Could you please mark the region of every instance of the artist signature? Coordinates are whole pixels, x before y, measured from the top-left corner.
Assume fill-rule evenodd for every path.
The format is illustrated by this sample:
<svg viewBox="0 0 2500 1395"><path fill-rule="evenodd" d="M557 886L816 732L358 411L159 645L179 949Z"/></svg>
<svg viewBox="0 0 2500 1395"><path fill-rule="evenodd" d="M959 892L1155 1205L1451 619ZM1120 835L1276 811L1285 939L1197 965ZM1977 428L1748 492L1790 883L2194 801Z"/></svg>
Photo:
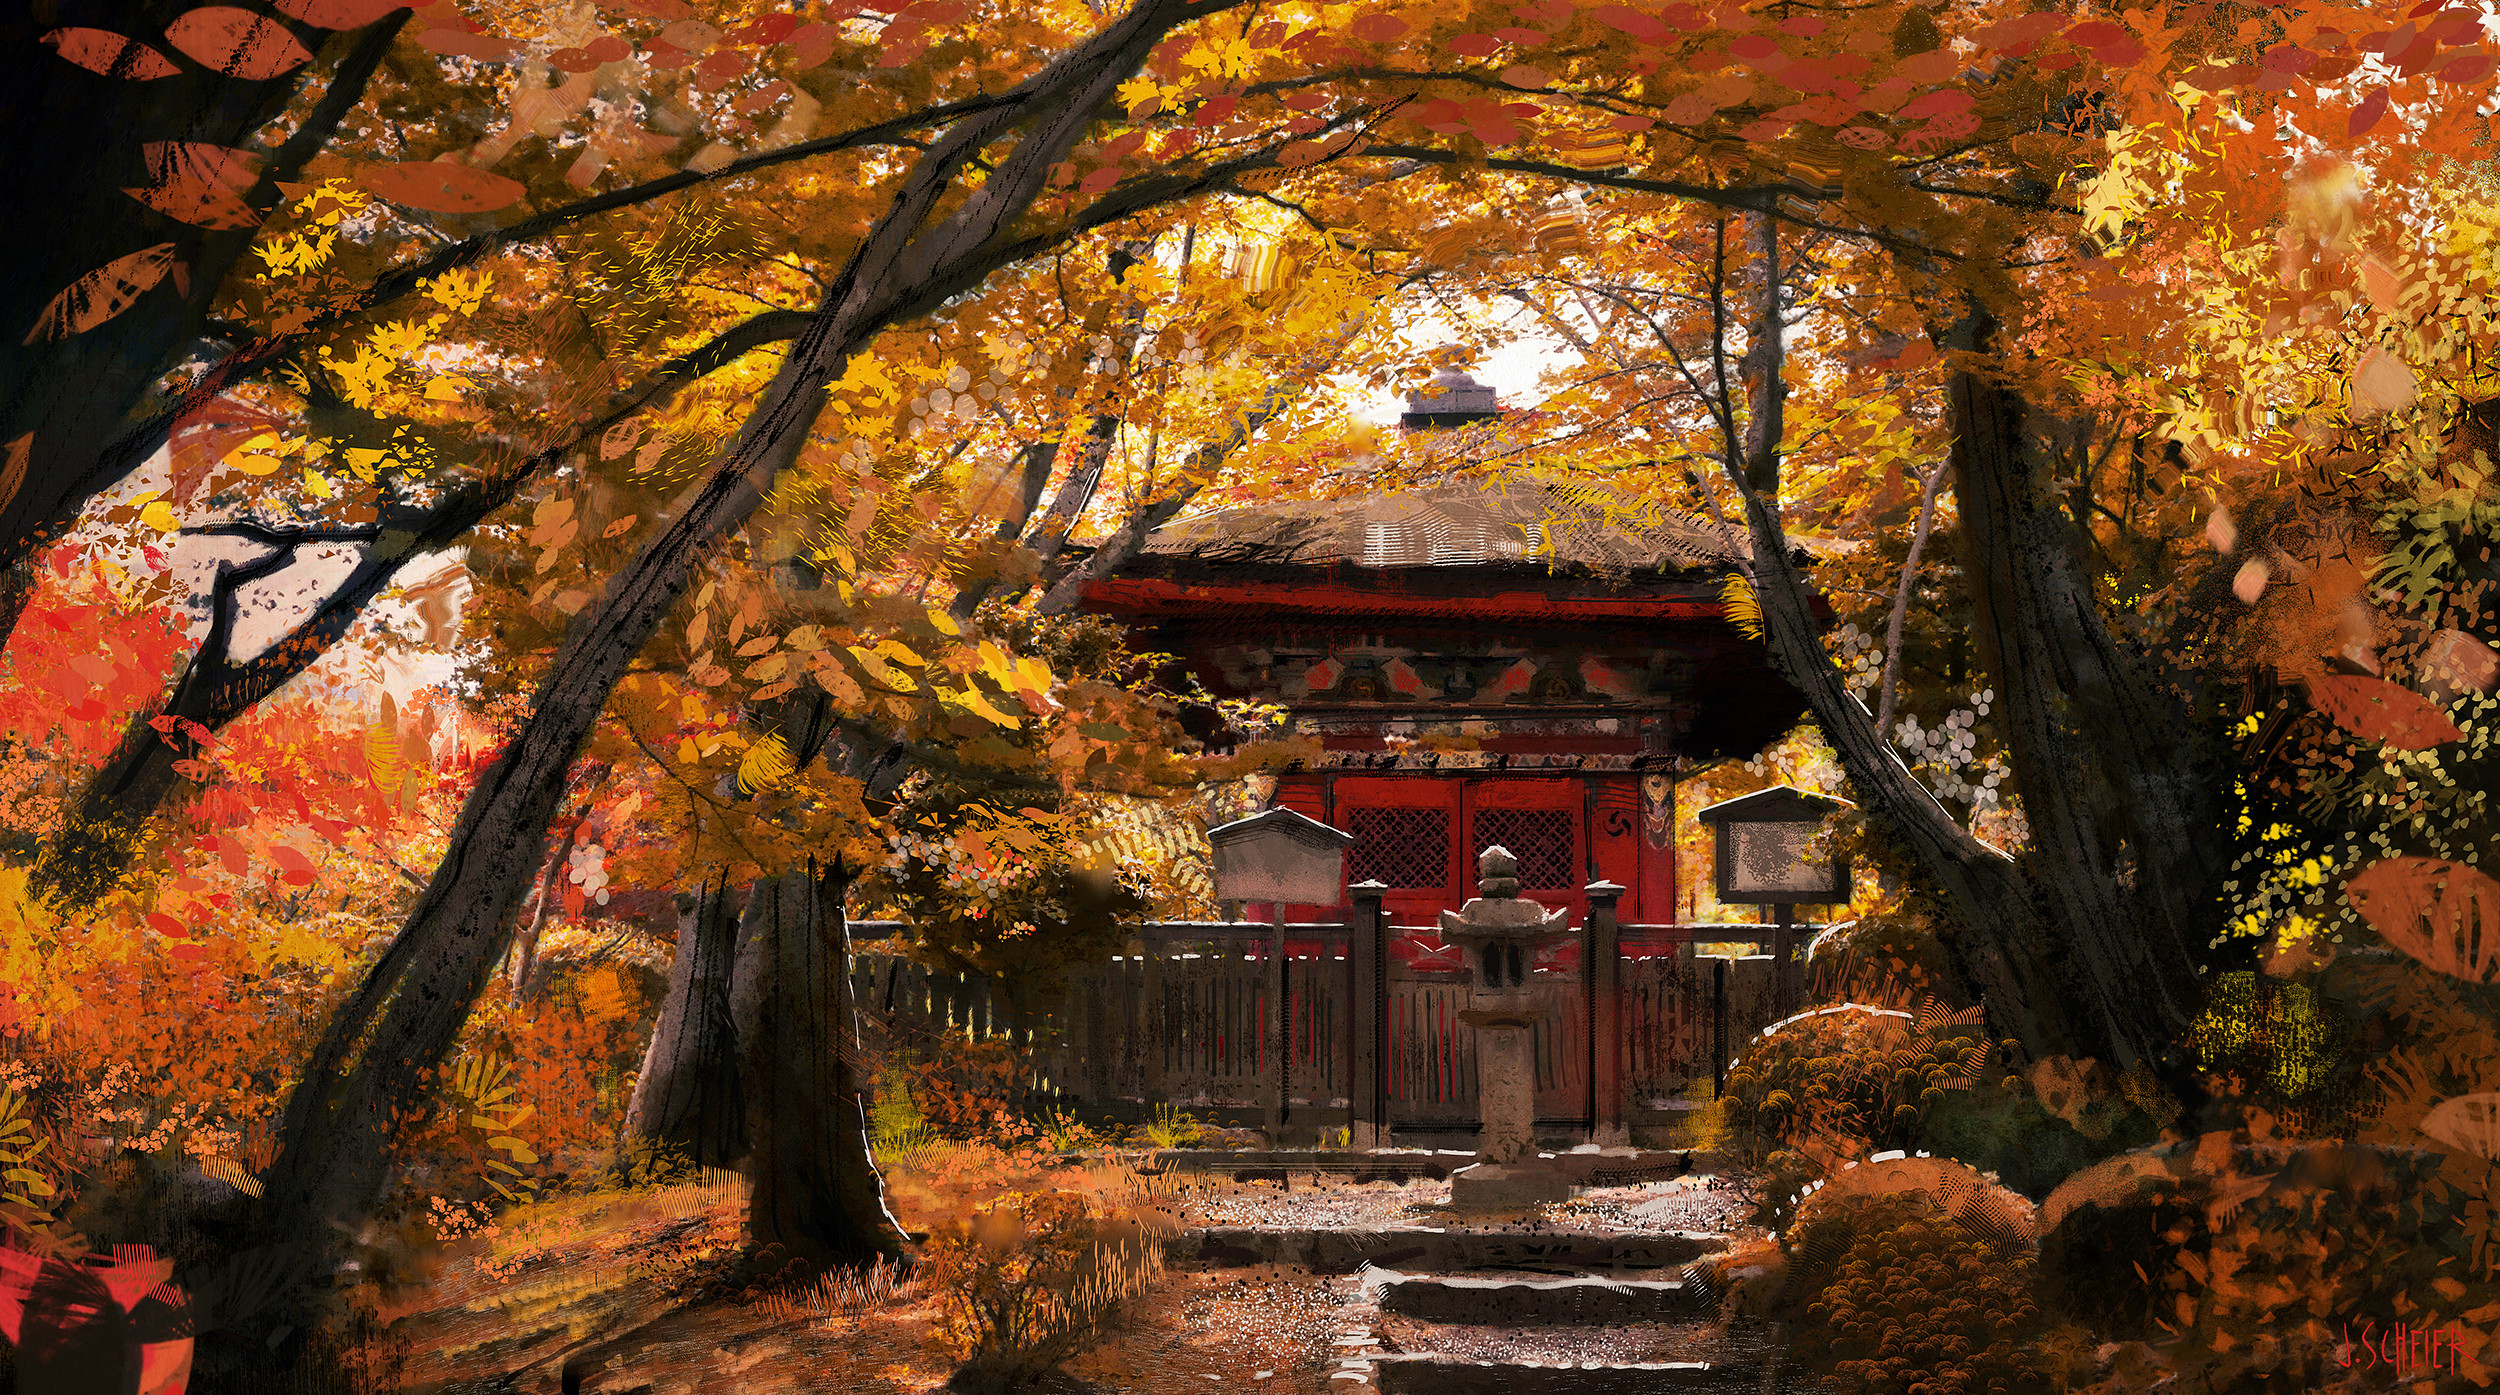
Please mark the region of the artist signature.
<svg viewBox="0 0 2500 1395"><path fill-rule="evenodd" d="M2458 1355L2465 1343L2465 1335L2453 1326L2444 1329L2394 1325L2381 1332L2372 1320L2362 1319L2357 1335L2350 1321L2344 1325L2344 1339L2337 1348L2337 1360L2342 1367L2372 1369L2383 1364L2403 1370L2439 1371L2444 1355L2447 1370L2455 1371Z"/></svg>

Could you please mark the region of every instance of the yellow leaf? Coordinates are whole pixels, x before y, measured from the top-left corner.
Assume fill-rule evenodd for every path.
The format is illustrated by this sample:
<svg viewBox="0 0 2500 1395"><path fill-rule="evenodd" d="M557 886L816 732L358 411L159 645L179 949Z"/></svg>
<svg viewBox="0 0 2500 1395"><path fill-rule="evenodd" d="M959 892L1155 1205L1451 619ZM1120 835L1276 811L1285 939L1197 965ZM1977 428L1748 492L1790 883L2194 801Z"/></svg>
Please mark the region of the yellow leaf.
<svg viewBox="0 0 2500 1395"><path fill-rule="evenodd" d="M750 794L777 783L788 776L794 767L788 747L779 733L771 733L751 746L740 761L737 778L740 790Z"/></svg>
<svg viewBox="0 0 2500 1395"><path fill-rule="evenodd" d="M961 693L951 695L962 706L995 725L1010 728L1020 725L1021 719L1008 715L989 702L985 695L974 689L965 689Z"/></svg>
<svg viewBox="0 0 2500 1395"><path fill-rule="evenodd" d="M678 762L690 764L696 762L700 757L694 741L690 738L682 740L676 754Z"/></svg>
<svg viewBox="0 0 2500 1395"><path fill-rule="evenodd" d="M322 474L316 471L306 471L303 477L303 483L308 491L317 497L326 499L334 496L336 491L335 486Z"/></svg>
<svg viewBox="0 0 2500 1395"><path fill-rule="evenodd" d="M141 509L139 518L142 523L160 532L173 532L180 526L168 503L160 499L150 502Z"/></svg>

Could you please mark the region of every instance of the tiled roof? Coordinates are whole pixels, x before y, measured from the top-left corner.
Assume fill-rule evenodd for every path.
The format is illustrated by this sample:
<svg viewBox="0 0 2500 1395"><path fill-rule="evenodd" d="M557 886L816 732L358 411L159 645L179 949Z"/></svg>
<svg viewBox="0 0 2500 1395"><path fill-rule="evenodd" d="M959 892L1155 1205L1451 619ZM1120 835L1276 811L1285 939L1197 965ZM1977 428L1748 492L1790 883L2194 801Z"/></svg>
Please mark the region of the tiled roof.
<svg viewBox="0 0 2500 1395"><path fill-rule="evenodd" d="M1240 506L1178 520L1151 534L1142 549L1148 555L1208 562L1259 562L1296 565L1346 563L1379 568L1539 563L1604 572L1725 570L1750 551L1743 534L1666 510L1640 509L1601 490L1532 480L1513 480L1505 483L1432 486L1398 494Z"/></svg>

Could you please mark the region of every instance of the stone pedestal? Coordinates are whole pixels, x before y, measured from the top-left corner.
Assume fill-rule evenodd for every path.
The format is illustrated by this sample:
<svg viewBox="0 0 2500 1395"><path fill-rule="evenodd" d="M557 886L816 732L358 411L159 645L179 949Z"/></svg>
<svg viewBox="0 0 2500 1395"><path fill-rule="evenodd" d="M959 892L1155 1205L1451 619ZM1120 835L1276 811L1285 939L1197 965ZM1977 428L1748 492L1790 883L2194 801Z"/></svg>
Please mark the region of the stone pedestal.
<svg viewBox="0 0 2500 1395"><path fill-rule="evenodd" d="M1475 1028L1480 1127L1476 1154L1487 1163L1509 1164L1534 1155L1535 1079L1531 1034L1536 1021L1554 1016L1552 1012L1496 1000L1514 995L1479 993L1476 1007L1461 1011L1459 1020Z"/></svg>

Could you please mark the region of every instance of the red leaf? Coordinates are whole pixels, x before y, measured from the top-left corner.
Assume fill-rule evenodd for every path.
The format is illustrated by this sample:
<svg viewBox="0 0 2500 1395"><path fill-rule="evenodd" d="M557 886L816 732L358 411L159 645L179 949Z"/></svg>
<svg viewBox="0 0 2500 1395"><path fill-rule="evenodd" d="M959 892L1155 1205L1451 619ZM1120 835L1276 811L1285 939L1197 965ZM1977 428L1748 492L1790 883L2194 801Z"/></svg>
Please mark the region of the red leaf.
<svg viewBox="0 0 2500 1395"><path fill-rule="evenodd" d="M284 880L300 885L309 885L314 879L313 865L310 858L301 850L284 842L269 845L268 852L269 860L279 869Z"/></svg>
<svg viewBox="0 0 2500 1395"><path fill-rule="evenodd" d="M1739 37L1729 43L1730 57L1759 67L1778 59L1783 52L1776 39L1764 34L1747 34Z"/></svg>
<svg viewBox="0 0 2500 1395"><path fill-rule="evenodd" d="M2348 130L2348 139L2358 139L2372 129L2384 115L2388 107L2389 95L2385 87L2375 90L2351 112Z"/></svg>
<svg viewBox="0 0 2500 1395"><path fill-rule="evenodd" d="M1906 103L1893 114L1897 119L1907 120L1968 111L1975 105L1974 99L1968 91L1959 89L1947 89L1926 94Z"/></svg>
<svg viewBox="0 0 2500 1395"><path fill-rule="evenodd" d="M1621 4L1608 4L1591 7L1587 13L1600 22L1643 42L1655 43L1663 41L1667 36L1667 26L1655 17Z"/></svg>
<svg viewBox="0 0 2500 1395"><path fill-rule="evenodd" d="M400 7L402 0L271 0L272 7L291 18L320 27L336 30L356 29L378 21Z"/></svg>
<svg viewBox="0 0 2500 1395"><path fill-rule="evenodd" d="M1086 175L1078 186L1079 193L1090 196L1102 193L1117 185L1121 177L1121 170L1115 166L1106 166L1097 169Z"/></svg>
<svg viewBox="0 0 2500 1395"><path fill-rule="evenodd" d="M105 76L144 81L175 76L180 70L171 61L146 46L117 33L93 28L59 28L42 36L41 42L55 47L62 59Z"/></svg>
<svg viewBox="0 0 2500 1395"><path fill-rule="evenodd" d="M802 26L801 16L788 13L781 13L767 16L736 31L735 36L743 42L762 44L778 44L784 42Z"/></svg>
<svg viewBox="0 0 2500 1395"><path fill-rule="evenodd" d="M592 71L601 66L603 61L587 47L569 47L553 51L548 57L549 64L562 71L570 73L583 73Z"/></svg>
<svg viewBox="0 0 2500 1395"><path fill-rule="evenodd" d="M449 28L434 28L420 33L416 40L420 46L434 52L492 62L511 61L523 52L518 44L492 35L471 33Z"/></svg>
<svg viewBox="0 0 2500 1395"><path fill-rule="evenodd" d="M2410 690L2383 679L2365 675L2329 674L2311 680L2311 700L2343 728L2366 740L2378 741L2404 750L2422 750L2463 736L2441 709Z"/></svg>
<svg viewBox="0 0 2500 1395"><path fill-rule="evenodd" d="M1392 15L1371 14L1355 21L1348 31L1353 38L1368 43L1385 43L1394 41L1404 34L1408 27L1405 21Z"/></svg>
<svg viewBox="0 0 2500 1395"><path fill-rule="evenodd" d="M145 143L142 154L151 175L151 187L123 189L131 197L178 221L212 229L229 230L258 225L261 217L245 204L243 196L258 177L260 158L246 151L199 142L166 141Z"/></svg>
<svg viewBox="0 0 2500 1395"><path fill-rule="evenodd" d="M174 917L163 912L150 912L145 917L146 923L166 936L178 939L187 938L188 932L182 923Z"/></svg>
<svg viewBox="0 0 2500 1395"><path fill-rule="evenodd" d="M311 56L285 27L263 16L232 7L213 6L192 10L178 17L164 32L170 44L206 67L252 82L276 78L310 61Z"/></svg>
<svg viewBox="0 0 2500 1395"><path fill-rule="evenodd" d="M2466 52L2451 57L2432 71L2432 75L2444 82L2458 84L2472 84L2487 81L2500 64L2493 56L2476 52Z"/></svg>
<svg viewBox="0 0 2500 1395"><path fill-rule="evenodd" d="M527 191L521 183L473 167L445 161L425 161L370 168L361 175L361 183L377 196L404 207L442 213L476 213L500 209L520 200Z"/></svg>
<svg viewBox="0 0 2500 1395"><path fill-rule="evenodd" d="M1463 57L1478 58L1490 56L1501 48L1501 41L1489 34L1469 33L1456 36L1447 43L1450 51Z"/></svg>
<svg viewBox="0 0 2500 1395"><path fill-rule="evenodd" d="M2382 860L2352 878L2346 886L2346 899L2389 943L2433 969L2474 983L2488 983L2500 974L2500 882L2463 864L2415 857Z"/></svg>

